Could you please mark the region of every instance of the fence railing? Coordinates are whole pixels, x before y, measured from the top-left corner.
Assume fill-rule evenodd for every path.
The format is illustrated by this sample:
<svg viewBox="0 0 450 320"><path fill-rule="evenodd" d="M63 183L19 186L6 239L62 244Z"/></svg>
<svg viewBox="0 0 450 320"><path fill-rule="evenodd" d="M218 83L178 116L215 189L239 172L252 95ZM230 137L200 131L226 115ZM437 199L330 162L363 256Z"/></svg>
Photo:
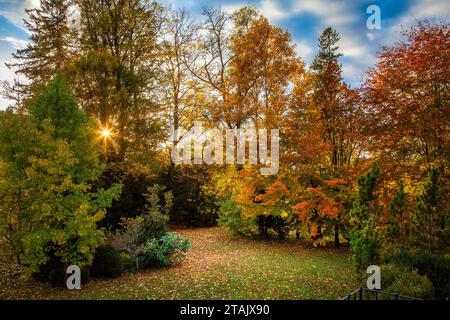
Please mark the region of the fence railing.
<svg viewBox="0 0 450 320"><path fill-rule="evenodd" d="M341 300L423 300L418 298L402 295L398 293L387 292L380 290L363 288L361 287L343 297Z"/></svg>

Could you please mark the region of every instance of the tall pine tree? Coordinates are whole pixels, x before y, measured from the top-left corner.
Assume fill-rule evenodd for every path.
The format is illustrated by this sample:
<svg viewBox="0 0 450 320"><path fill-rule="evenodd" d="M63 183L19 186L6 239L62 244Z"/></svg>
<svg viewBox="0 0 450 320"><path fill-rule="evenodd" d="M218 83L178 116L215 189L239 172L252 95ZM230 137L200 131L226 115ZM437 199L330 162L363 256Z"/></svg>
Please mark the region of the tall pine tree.
<svg viewBox="0 0 450 320"><path fill-rule="evenodd" d="M41 0L38 8L25 10L28 16L24 21L25 26L31 34L29 44L23 49L19 49L12 55L16 62L5 64L10 68L15 70L16 74L24 76L23 79L15 80L13 84L5 83L6 95L10 98L16 101L17 106L20 106L22 101L40 90L57 72L61 70L70 59L71 55L71 42L74 38L74 28L70 28L71 18L69 0Z"/></svg>
<svg viewBox="0 0 450 320"><path fill-rule="evenodd" d="M319 52L314 59L311 68L313 70L318 74L322 74L326 66L331 63L337 63L339 57L343 55L338 51L339 47L337 44L340 39L338 32L331 27L327 27L322 33L319 38L318 43L319 48Z"/></svg>
<svg viewBox="0 0 450 320"><path fill-rule="evenodd" d="M358 197L353 203L353 207L350 211L349 216L350 220L351 232L350 246L354 260L359 271L366 268L370 265L378 263L380 256L380 234L378 226L378 221L380 220L381 210L376 192L380 171L378 166L374 165L371 171L364 176L359 177L358 182Z"/></svg>
<svg viewBox="0 0 450 320"><path fill-rule="evenodd" d="M403 247L408 244L409 236L409 227L407 195L404 189L404 185L403 180L400 180L394 194L389 206L389 215L387 223L387 247L394 248Z"/></svg>
<svg viewBox="0 0 450 320"><path fill-rule="evenodd" d="M312 99L313 108L317 111L319 123L313 125L320 128L320 137L323 143L326 147L326 168L328 178L339 179L347 177L352 160L355 158L357 145L354 134L355 118L358 97L357 93L342 82L342 68L337 59L343 55L339 51L338 40L339 42L339 34L332 28L328 27L321 34L318 41L319 51L315 58L311 67L315 76L314 91ZM339 247L339 221L336 221L334 228L335 234L335 244Z"/></svg>
<svg viewBox="0 0 450 320"><path fill-rule="evenodd" d="M332 176L339 177L346 174L345 170L349 167L356 148L354 129L356 117L358 97L357 93L342 82L342 68L337 59L342 56L337 45L339 38L339 34L330 27L325 29L319 38L318 44L320 49L313 62L311 68L315 74L315 88L313 96L313 102L320 115L320 123L322 131L321 135L324 141L329 147L329 170Z"/></svg>
<svg viewBox="0 0 450 320"><path fill-rule="evenodd" d="M427 181L423 184L421 193L417 198L417 206L414 219L414 236L417 247L430 252L439 254L448 248L450 237L450 228L449 209L445 203L445 198L441 186L441 174L438 168L434 166L429 170Z"/></svg>

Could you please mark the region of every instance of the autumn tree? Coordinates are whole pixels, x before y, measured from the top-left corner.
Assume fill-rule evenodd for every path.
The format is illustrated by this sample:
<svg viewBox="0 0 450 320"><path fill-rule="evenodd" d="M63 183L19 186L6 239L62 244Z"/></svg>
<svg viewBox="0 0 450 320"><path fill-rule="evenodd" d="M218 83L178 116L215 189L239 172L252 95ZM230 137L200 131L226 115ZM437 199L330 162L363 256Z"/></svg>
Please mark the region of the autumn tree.
<svg viewBox="0 0 450 320"><path fill-rule="evenodd" d="M239 27L237 33L232 37L231 46L233 58L230 62L230 81L232 89L235 112L243 117L247 117L257 129L261 127L269 129L279 127L287 108L289 91L288 86L292 81L296 72L304 67L296 56L293 43L290 35L287 31L272 25L263 17L252 18L244 30ZM238 11L235 15L238 22L243 20Z"/></svg>
<svg viewBox="0 0 450 320"><path fill-rule="evenodd" d="M195 50L195 38L198 31L198 27L193 21L185 9L179 9L175 11L170 11L163 26L162 56L164 79L163 84L166 89L164 99L167 109L169 120L177 136L173 137L173 143L175 146L182 137L178 131L181 128L189 129L191 127L193 120L202 115L198 94L200 90L200 86L197 79L190 72L188 66Z"/></svg>
<svg viewBox="0 0 450 320"><path fill-rule="evenodd" d="M339 47L337 44L339 40L339 35L333 28L326 28L319 38L319 51L314 60L311 68L315 71L316 77L316 85L313 102L320 115L322 133L322 137L328 146L329 152L330 169L332 175L339 175L344 173L345 169L349 167L355 155L356 147L356 126L358 97L357 93L342 82L342 69L337 59L343 55L338 52Z"/></svg>
<svg viewBox="0 0 450 320"><path fill-rule="evenodd" d="M231 16L219 8L204 7L202 10L203 21L196 36L195 40L197 44L186 63L186 65L194 78L205 86L204 97L201 102L205 108L203 115L207 120L213 124L233 128L236 122L235 115L227 114L230 103L230 91L227 78L228 69L232 56L230 49L230 31L232 27L232 21Z"/></svg>
<svg viewBox="0 0 450 320"><path fill-rule="evenodd" d="M305 71L298 72L294 82L294 87L288 111L288 116L285 121L287 138L286 145L286 159L292 171L297 174L299 184L308 190L304 196L312 202L304 207L313 213L323 206L316 205L319 197L323 203L326 198L333 199L332 195L334 191L326 196L320 186L327 186L327 181L340 181L348 177L358 156L359 147L357 122L360 116L358 92L352 89L346 84L342 82L342 69L337 59L343 55L339 51L339 35L333 28L326 28L321 35L318 40L319 50L311 66L311 72ZM339 228L341 224L340 215L336 215L334 229L336 246L340 245ZM319 219L315 218L318 227L314 237L319 239L322 235ZM327 213L317 212L312 216L325 217ZM344 208L346 203L342 202L339 207ZM341 196L335 199L345 201ZM336 194L340 194L340 190L335 190ZM320 188L316 192L312 188Z"/></svg>
<svg viewBox="0 0 450 320"><path fill-rule="evenodd" d="M258 168L251 165L244 165L239 169L235 166L230 166L223 172L218 174L216 190L222 203L220 208L221 214L219 221L220 224L228 228L233 232L241 233L247 235L258 235L262 237L268 237L272 231L281 239L284 239L297 224L297 220L292 208L292 202L290 192L287 185L280 179L276 177L268 177L260 175Z"/></svg>
<svg viewBox="0 0 450 320"><path fill-rule="evenodd" d="M15 80L13 84L5 84L7 98L16 100L17 106L21 106L22 101L38 91L59 71L70 62L74 52L73 46L76 32L73 26L73 16L69 0L41 0L39 8L33 9L24 9L28 17L24 21L25 27L31 35L27 46L23 49L18 49L16 53L13 53L14 62L5 64L10 68L15 70L16 74L23 77L22 81Z"/></svg>
<svg viewBox="0 0 450 320"><path fill-rule="evenodd" d="M313 102L313 97L316 79L314 74L303 69L302 72L298 72L293 82L294 86L289 101L289 105L286 116L283 122L285 139L283 139L282 159L283 157L282 165L292 173L299 173L298 180L305 181L307 185L316 186L324 167L326 166L327 144L323 140L321 135L322 131L322 125L320 121L320 114L315 110Z"/></svg>
<svg viewBox="0 0 450 320"><path fill-rule="evenodd" d="M292 211L291 207L292 201L287 187L281 180L275 180L274 182L265 188L263 192L254 197L254 201L257 205L255 206L258 213L257 216L257 221L260 234L266 237L268 229L273 229L277 234L280 239L284 239L296 224L296 218Z"/></svg>
<svg viewBox="0 0 450 320"><path fill-rule="evenodd" d="M419 173L425 168L430 168L433 163L442 168L448 165L450 151L449 136L450 122L449 95L450 63L448 57L450 53L448 24L436 25L425 23L420 23L403 33L403 40L381 50L376 66L369 71L364 86L364 99L367 118L365 129L368 138L371 143L371 150L373 154L381 159L384 165L394 178L405 172L412 174Z"/></svg>
<svg viewBox="0 0 450 320"><path fill-rule="evenodd" d="M338 227L342 227L345 217L346 210L351 198L350 183L343 179L325 180L315 187L309 186L300 195L297 200L302 200L292 207L296 214L298 220L307 225L309 234L315 245L323 244L326 245L326 238L330 238L334 239L335 246L339 247L341 239Z"/></svg>
<svg viewBox="0 0 450 320"><path fill-rule="evenodd" d="M0 229L7 246L27 268L28 273L36 272L40 266L46 263L52 254L65 264L90 265L96 248L104 241L104 234L95 224L105 216L105 210L120 193L120 185L115 185L107 190L98 189L95 184L102 171L98 158L95 133L90 122L83 111L78 108L76 101L64 79L57 76L32 101L30 115L7 112L0 118L0 157L2 166L0 174L0 192L2 200L0 216Z"/></svg>
<svg viewBox="0 0 450 320"><path fill-rule="evenodd" d="M163 137L162 133L163 123L160 116L159 99L155 89L159 87L157 80L160 70L158 63L159 46L157 42L162 23L162 8L159 4L145 0L135 0L131 1L119 0L98 1L88 0L75 0L80 12L80 45L81 57L75 64L73 81L80 104L88 114L97 118L103 128L110 130L115 134L113 149L115 158L119 161L132 158L148 160L149 151L155 151L154 147Z"/></svg>
<svg viewBox="0 0 450 320"><path fill-rule="evenodd" d="M309 234L314 241L321 239L326 225L326 220L328 219L332 221L337 219L339 210L340 210L339 204L325 194L319 187L317 188L308 187L306 190L305 201L299 203L292 207L297 212L299 220L307 224Z"/></svg>
<svg viewBox="0 0 450 320"><path fill-rule="evenodd" d="M303 68L303 64L296 56L290 34L285 30L272 25L253 8L244 7L232 14L233 27L229 41L231 56L225 77L228 90L227 101L216 116L227 128L279 129L288 106L290 90L289 86L292 82L296 73ZM258 228L259 235L266 236L269 229L273 230L282 238L286 236L292 226L293 216L288 189L281 180L270 177L260 177L257 166L234 166L238 179L246 182L242 185L231 180L229 187L232 192L231 199L235 201L241 212L241 219L243 223L252 220ZM257 158L261 157L258 151Z"/></svg>

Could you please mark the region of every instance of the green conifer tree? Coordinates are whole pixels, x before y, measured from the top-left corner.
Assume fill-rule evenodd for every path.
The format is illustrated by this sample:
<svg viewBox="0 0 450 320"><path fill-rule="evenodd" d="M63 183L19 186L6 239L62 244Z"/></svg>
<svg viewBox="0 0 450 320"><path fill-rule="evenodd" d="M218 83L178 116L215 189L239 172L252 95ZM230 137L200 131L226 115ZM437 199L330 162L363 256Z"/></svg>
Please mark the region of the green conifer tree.
<svg viewBox="0 0 450 320"><path fill-rule="evenodd" d="M312 64L311 68L315 71L320 75L324 70L327 65L331 63L337 63L339 57L341 57L343 53L338 52L339 48L337 44L340 39L338 32L331 27L327 27L322 33L319 38L318 43L319 49L319 53L315 57Z"/></svg>
<svg viewBox="0 0 450 320"><path fill-rule="evenodd" d="M380 171L378 166L374 165L370 172L363 176L359 177L358 182L359 187L357 199L353 202L353 207L350 211L350 220L351 232L350 247L358 270L366 269L369 265L378 263L380 258L380 247L381 243L378 223L380 216L381 208L377 200L376 189Z"/></svg>
<svg viewBox="0 0 450 320"><path fill-rule="evenodd" d="M417 198L417 206L414 218L414 237L416 246L421 249L433 253L442 253L448 247L450 236L449 211L445 204L445 200L441 186L441 174L438 168L433 166L429 171L427 180L423 184L421 193Z"/></svg>
<svg viewBox="0 0 450 320"><path fill-rule="evenodd" d="M12 84L5 83L5 90L8 97L15 100L20 107L22 100L30 97L42 89L51 78L69 62L72 54L72 42L74 38L75 28L70 28L71 19L70 6L70 0L41 0L38 8L25 10L28 16L24 21L25 26L31 34L30 41L26 47L22 49L18 49L13 55L15 62L6 64L9 68L16 70L16 74L24 76Z"/></svg>
<svg viewBox="0 0 450 320"><path fill-rule="evenodd" d="M390 203L389 208L389 217L387 223L386 233L387 247L390 248L406 248L409 244L409 225L410 227L408 216L408 205L406 197L406 193L404 189L404 184L402 180L400 180L397 187L394 191L394 195Z"/></svg>

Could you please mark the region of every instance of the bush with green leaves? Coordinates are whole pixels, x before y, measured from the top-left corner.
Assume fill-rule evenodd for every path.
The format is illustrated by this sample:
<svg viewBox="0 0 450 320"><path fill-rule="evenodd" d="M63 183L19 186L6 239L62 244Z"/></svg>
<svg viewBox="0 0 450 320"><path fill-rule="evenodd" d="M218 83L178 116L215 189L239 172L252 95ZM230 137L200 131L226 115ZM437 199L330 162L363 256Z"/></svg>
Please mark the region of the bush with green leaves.
<svg viewBox="0 0 450 320"><path fill-rule="evenodd" d="M148 189L146 210L142 215L136 218L123 219L122 224L122 230L118 231L114 238L114 242L117 249L128 256L126 259L131 268L130 261L133 261L134 266L132 269L138 269L150 266L167 266L176 263L181 262L184 257L184 253L190 248L190 244L187 239L172 232L168 232L167 221L168 214L172 205L172 197L170 192L164 193L164 206L160 205L159 193L162 189L156 185Z"/></svg>
<svg viewBox="0 0 450 320"><path fill-rule="evenodd" d="M113 238L114 247L120 252L124 254L128 255L129 259L133 261L135 270L140 268L139 262L140 248L143 243L142 240L144 231L143 226L143 220L140 216L136 218L123 218L121 223L122 229L117 231Z"/></svg>
<svg viewBox="0 0 450 320"><path fill-rule="evenodd" d="M114 242L116 247L119 251L127 253L134 262L135 270L141 267L140 262L140 258L142 246L153 239L158 239L168 232L168 216L172 206L172 196L171 192L164 193L164 205L160 205L160 200L159 193L163 190L158 184L148 188L145 196L147 200L144 212L139 216L135 218L123 218L121 224L122 229L117 231L114 237Z"/></svg>
<svg viewBox="0 0 450 320"><path fill-rule="evenodd" d="M404 251L394 256L389 256L384 260L389 263L407 267L417 269L419 274L427 276L433 284L435 291L435 296L437 299L446 300L450 299L450 257L434 255L426 252L415 254L405 251Z"/></svg>
<svg viewBox="0 0 450 320"><path fill-rule="evenodd" d="M154 185L146 190L149 191L145 195L147 202L145 206L144 212L141 216L142 220L142 227L141 242L143 243L151 239L158 239L169 230L167 226L169 218L169 213L171 209L173 201L173 197L171 192L164 193L164 206L161 206L160 202L159 193L163 189L158 185Z"/></svg>
<svg viewBox="0 0 450 320"><path fill-rule="evenodd" d="M241 210L238 206L232 199L227 199L219 203L220 207L219 212L219 217L218 222L219 226L227 228L232 234L239 234L247 236L252 236L258 234L258 227L256 217L241 217Z"/></svg>
<svg viewBox="0 0 450 320"><path fill-rule="evenodd" d="M414 269L392 264L386 264L381 266L381 289L384 291L422 299L430 299L434 297L434 289L431 281L425 276L421 275Z"/></svg>
<svg viewBox="0 0 450 320"><path fill-rule="evenodd" d="M147 266L164 267L182 262L185 258L185 253L190 249L191 245L188 239L173 232L168 232L159 239L153 239L149 241L141 247L141 252L140 257L141 265Z"/></svg>
<svg viewBox="0 0 450 320"><path fill-rule="evenodd" d="M169 230L167 224L168 220L168 216L162 214L157 212L151 212L141 215L142 221L142 228L141 241L144 242L149 239L153 239L158 238L165 234Z"/></svg>
<svg viewBox="0 0 450 320"><path fill-rule="evenodd" d="M47 257L48 257L46 262L45 263L38 266L37 271L32 273L32 277L37 280L44 281L49 281L49 277L52 270L59 269L63 269L65 265L61 262L60 258L55 255L55 251L53 247L49 245L45 250Z"/></svg>
<svg viewBox="0 0 450 320"><path fill-rule="evenodd" d="M105 241L105 233L96 226L105 216L106 210L119 195L121 191L121 185L117 184L106 190L95 187L103 169L98 158L98 142L95 125L77 105L76 100L67 82L61 76L56 76L31 102L28 114L9 111L0 114L0 198L2 202L0 209L0 233L6 246L26 268L27 275L38 272L40 266L45 264L50 258L48 248L52 248L54 255L65 265L77 264L81 267L90 265L94 257L95 249Z"/></svg>
<svg viewBox="0 0 450 320"><path fill-rule="evenodd" d="M123 268L123 270L129 272L133 273L133 272L137 271L136 266L135 260L127 253L125 252L119 252L119 255L121 260L121 264Z"/></svg>
<svg viewBox="0 0 450 320"><path fill-rule="evenodd" d="M121 258L120 253L115 250L111 245L103 245L98 247L95 253L93 263L90 269L90 272L93 277L102 278L115 278L119 277L122 273L124 269Z"/></svg>

